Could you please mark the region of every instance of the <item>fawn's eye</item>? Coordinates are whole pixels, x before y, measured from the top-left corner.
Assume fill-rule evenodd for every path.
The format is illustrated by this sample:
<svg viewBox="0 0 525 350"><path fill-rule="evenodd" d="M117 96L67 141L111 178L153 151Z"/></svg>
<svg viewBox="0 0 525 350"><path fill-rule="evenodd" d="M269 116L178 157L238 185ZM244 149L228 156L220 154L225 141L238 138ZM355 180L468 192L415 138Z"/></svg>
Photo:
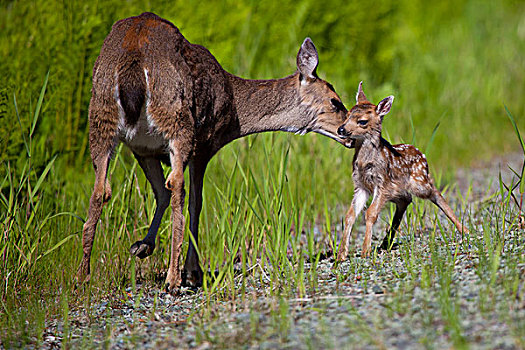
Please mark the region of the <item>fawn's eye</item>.
<svg viewBox="0 0 525 350"><path fill-rule="evenodd" d="M336 111L346 111L346 109L342 102L334 98L332 98L331 101L332 106L334 107Z"/></svg>
<svg viewBox="0 0 525 350"><path fill-rule="evenodd" d="M368 121L367 119L361 119L363 120L358 120L357 123L358 125L363 126L367 125Z"/></svg>

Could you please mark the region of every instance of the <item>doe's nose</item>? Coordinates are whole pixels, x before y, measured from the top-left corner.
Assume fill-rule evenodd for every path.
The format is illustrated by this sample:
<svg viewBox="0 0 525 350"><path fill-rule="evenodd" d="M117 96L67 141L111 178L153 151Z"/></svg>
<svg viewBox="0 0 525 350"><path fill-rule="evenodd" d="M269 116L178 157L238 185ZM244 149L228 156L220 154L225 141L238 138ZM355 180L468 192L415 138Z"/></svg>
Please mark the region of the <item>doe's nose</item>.
<svg viewBox="0 0 525 350"><path fill-rule="evenodd" d="M349 136L349 134L344 127L344 125L343 125L338 128L337 132L339 136L345 137Z"/></svg>

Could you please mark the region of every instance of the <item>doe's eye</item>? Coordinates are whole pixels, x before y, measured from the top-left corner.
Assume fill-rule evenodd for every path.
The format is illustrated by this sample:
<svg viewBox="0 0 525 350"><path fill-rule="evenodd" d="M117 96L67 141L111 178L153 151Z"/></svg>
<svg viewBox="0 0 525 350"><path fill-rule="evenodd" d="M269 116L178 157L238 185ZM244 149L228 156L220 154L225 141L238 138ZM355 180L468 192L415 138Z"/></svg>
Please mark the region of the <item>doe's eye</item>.
<svg viewBox="0 0 525 350"><path fill-rule="evenodd" d="M365 126L368 122L368 120L366 119L361 119L363 120L358 120L357 123L358 125Z"/></svg>
<svg viewBox="0 0 525 350"><path fill-rule="evenodd" d="M341 111L346 112L346 109L343 103L340 101L334 98L332 98L331 101L332 106L337 110L335 111Z"/></svg>

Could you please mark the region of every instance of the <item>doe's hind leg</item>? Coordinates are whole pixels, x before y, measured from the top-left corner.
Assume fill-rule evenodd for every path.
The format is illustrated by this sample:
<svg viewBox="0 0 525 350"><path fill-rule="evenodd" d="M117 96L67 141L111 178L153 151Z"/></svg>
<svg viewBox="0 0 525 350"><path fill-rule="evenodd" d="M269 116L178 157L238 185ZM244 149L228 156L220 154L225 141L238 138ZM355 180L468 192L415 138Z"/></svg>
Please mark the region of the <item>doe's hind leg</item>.
<svg viewBox="0 0 525 350"><path fill-rule="evenodd" d="M83 249L83 255L77 274L77 281L81 283L89 281L90 277L90 260L97 224L101 216L103 205L109 201L111 197L111 190L109 182L107 179L107 173L110 157L110 151L106 154L93 158L93 164L95 172L95 184L89 204L88 217L83 227L82 245Z"/></svg>
<svg viewBox="0 0 525 350"><path fill-rule="evenodd" d="M183 207L185 198L184 177L184 170L188 155L184 155L181 151L180 143L176 141L170 141L170 159L172 170L166 180L166 188L171 191L172 221L172 228L171 251L169 266L165 284L167 291L172 292L176 291L181 286L181 272L179 268L179 260L183 238L185 219L183 213Z"/></svg>

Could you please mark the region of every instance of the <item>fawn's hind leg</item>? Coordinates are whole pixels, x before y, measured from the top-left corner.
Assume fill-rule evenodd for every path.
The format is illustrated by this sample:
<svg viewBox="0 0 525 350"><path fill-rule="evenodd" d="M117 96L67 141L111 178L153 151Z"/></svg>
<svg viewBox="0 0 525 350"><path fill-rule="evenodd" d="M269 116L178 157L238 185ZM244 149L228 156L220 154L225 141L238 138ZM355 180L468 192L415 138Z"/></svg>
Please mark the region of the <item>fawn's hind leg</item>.
<svg viewBox="0 0 525 350"><path fill-rule="evenodd" d="M395 202L396 206L396 210L392 222L392 224L385 237L380 247L378 248L385 250L389 250L392 248L395 236L401 222L404 214L408 206L412 201L411 195Z"/></svg>
<svg viewBox="0 0 525 350"><path fill-rule="evenodd" d="M454 214L454 213L441 194L435 187L432 195L429 199L444 212L447 217L454 223L459 232L468 234L469 230L464 226L461 223Z"/></svg>

